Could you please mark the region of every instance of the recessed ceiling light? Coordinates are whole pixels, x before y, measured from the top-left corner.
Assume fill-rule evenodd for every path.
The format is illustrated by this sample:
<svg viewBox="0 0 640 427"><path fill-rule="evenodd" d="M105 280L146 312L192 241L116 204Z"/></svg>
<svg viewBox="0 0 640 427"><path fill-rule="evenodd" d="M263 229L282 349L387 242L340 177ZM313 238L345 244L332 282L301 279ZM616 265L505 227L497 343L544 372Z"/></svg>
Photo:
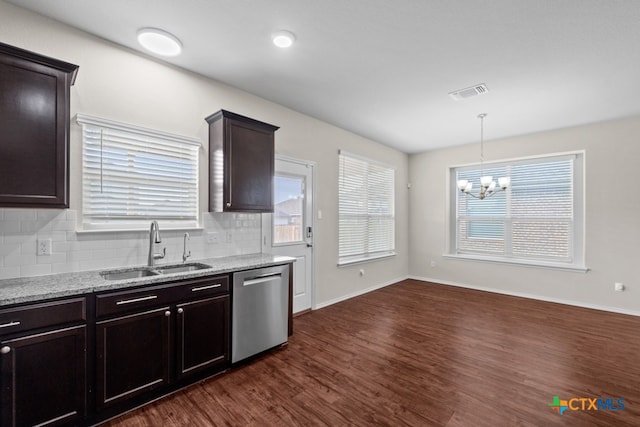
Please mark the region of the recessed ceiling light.
<svg viewBox="0 0 640 427"><path fill-rule="evenodd" d="M138 42L146 49L155 54L163 56L176 56L180 54L182 50L182 44L176 37L166 31L154 28L143 28L138 31L137 36Z"/></svg>
<svg viewBox="0 0 640 427"><path fill-rule="evenodd" d="M272 38L273 42L277 47L284 48L288 48L293 44L295 40L295 36L291 31L281 30L273 34Z"/></svg>

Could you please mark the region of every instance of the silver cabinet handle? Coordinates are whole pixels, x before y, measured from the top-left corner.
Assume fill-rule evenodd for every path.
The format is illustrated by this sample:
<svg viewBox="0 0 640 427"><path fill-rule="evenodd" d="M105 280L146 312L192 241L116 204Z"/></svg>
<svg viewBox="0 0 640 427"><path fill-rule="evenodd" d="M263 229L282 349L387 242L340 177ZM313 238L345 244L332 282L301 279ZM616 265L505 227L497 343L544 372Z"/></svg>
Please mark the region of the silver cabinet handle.
<svg viewBox="0 0 640 427"><path fill-rule="evenodd" d="M181 314L185 311L184 310L183 308L178 308L177 312L179 313L177 314Z"/></svg>
<svg viewBox="0 0 640 427"><path fill-rule="evenodd" d="M171 313L168 309L167 311L164 312L166 313L164 313L166 317L170 317Z"/></svg>
<svg viewBox="0 0 640 427"><path fill-rule="evenodd" d="M155 295L151 295L149 296L148 296L137 298L127 300L123 300L116 302L116 305L121 305L128 304L145 301L156 299L158 297Z"/></svg>
<svg viewBox="0 0 640 427"><path fill-rule="evenodd" d="M21 324L21 322L19 321L11 321L11 322L0 325L0 328L3 328L17 326Z"/></svg>
<svg viewBox="0 0 640 427"><path fill-rule="evenodd" d="M5 346L1 348L0 351L1 354L8 354L11 350L12 349L8 346Z"/></svg>
<svg viewBox="0 0 640 427"><path fill-rule="evenodd" d="M192 288L191 291L195 292L210 289L217 288L222 286L222 284L212 284L214 285L209 285L205 286Z"/></svg>

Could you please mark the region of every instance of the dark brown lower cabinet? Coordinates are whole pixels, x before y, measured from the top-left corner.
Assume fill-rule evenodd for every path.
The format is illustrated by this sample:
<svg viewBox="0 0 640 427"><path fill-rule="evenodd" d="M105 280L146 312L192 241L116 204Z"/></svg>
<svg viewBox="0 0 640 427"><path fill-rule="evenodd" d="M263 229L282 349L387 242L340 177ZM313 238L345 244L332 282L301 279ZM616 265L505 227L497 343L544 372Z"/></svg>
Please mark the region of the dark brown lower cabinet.
<svg viewBox="0 0 640 427"><path fill-rule="evenodd" d="M167 384L169 380L170 342L171 312L169 307L162 307L157 309L116 318L96 323L96 344L97 348L96 379L96 407L98 411L108 406L122 402Z"/></svg>
<svg viewBox="0 0 640 427"><path fill-rule="evenodd" d="M102 293L95 296L96 320L95 408L97 421L139 405L170 391L226 369L230 359L230 301L228 276L213 276L145 287Z"/></svg>
<svg viewBox="0 0 640 427"><path fill-rule="evenodd" d="M229 359L229 332L230 306L229 295L212 298L177 305L177 325L176 334L177 356L177 378L181 379L200 371L217 366L225 366Z"/></svg>
<svg viewBox="0 0 640 427"><path fill-rule="evenodd" d="M35 426L82 426L93 425L194 382L225 370L230 365L230 280L228 275L218 275L99 293L90 295L0 308L0 427Z"/></svg>
<svg viewBox="0 0 640 427"><path fill-rule="evenodd" d="M1 397L2 401L1 426L53 426L74 424L82 420L86 412L86 326L77 326L0 341L2 384Z"/></svg>

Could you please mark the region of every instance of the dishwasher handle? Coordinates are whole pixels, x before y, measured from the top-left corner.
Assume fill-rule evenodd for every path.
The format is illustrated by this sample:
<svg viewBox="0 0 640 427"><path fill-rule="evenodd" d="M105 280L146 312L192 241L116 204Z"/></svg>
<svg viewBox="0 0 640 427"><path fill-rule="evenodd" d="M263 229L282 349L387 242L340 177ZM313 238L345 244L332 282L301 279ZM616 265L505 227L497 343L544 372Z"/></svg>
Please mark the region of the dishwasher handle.
<svg viewBox="0 0 640 427"><path fill-rule="evenodd" d="M281 278L282 277L281 273L268 273L270 274L266 274L252 277L243 280L243 286L249 286L267 282L272 280Z"/></svg>

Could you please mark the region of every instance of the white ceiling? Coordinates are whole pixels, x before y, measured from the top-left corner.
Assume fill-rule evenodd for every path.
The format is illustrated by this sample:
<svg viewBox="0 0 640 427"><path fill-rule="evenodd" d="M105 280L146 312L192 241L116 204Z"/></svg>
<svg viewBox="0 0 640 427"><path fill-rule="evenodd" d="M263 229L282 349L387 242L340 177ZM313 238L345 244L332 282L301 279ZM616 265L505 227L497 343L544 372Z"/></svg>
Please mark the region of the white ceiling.
<svg viewBox="0 0 640 427"><path fill-rule="evenodd" d="M478 113L485 112L485 140L631 116L640 114L640 0L160 0L8 0L16 4L138 51L136 30L148 26L161 28L177 36L184 45L183 55L166 61L228 84L406 152L418 152L452 145L479 142ZM271 45L270 33L283 28L294 32L298 39L292 48L283 50ZM485 82L490 93L454 102L448 92Z"/></svg>

